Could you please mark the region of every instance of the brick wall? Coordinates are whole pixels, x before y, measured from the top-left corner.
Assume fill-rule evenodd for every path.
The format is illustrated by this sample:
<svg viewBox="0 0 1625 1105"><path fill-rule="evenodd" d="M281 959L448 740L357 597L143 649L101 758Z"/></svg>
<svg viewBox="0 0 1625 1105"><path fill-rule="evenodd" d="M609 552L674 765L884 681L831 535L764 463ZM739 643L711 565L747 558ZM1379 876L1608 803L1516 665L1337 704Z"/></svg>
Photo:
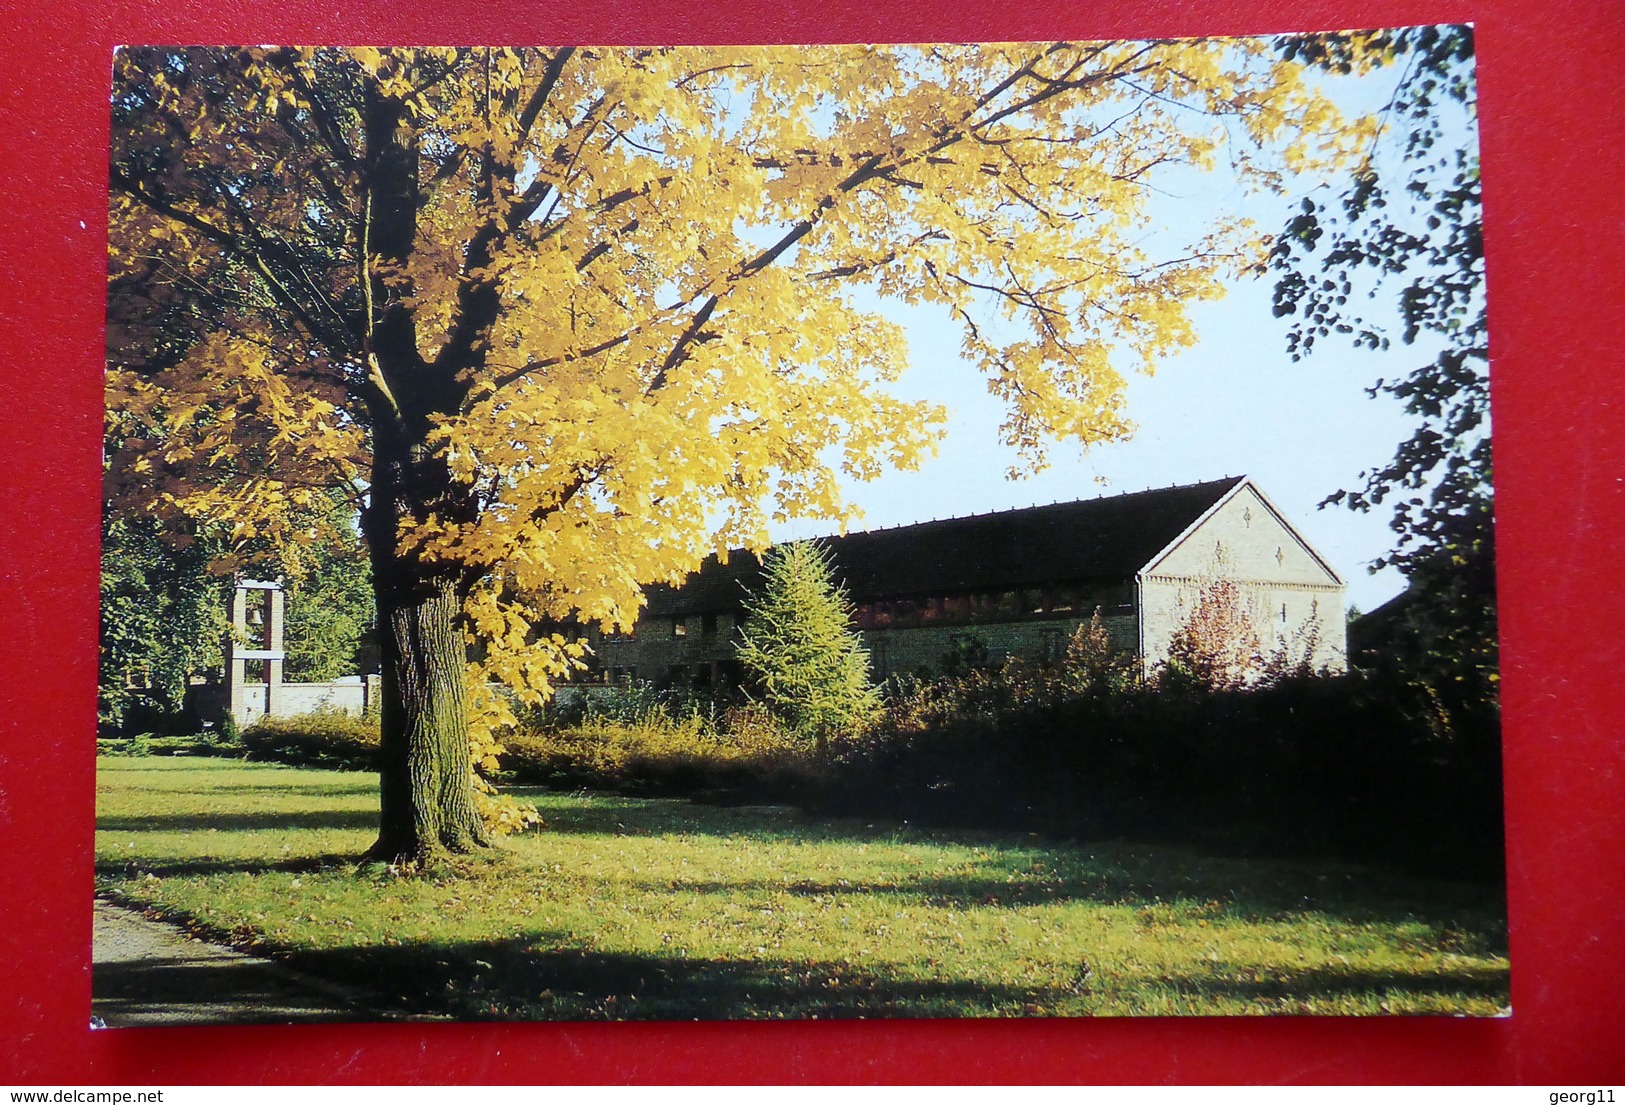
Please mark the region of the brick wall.
<svg viewBox="0 0 1625 1105"><path fill-rule="evenodd" d="M673 618L647 618L640 620L634 635L606 638L595 630L589 631L588 638L597 657L596 668L603 676L664 684L675 681L692 683L698 676L708 680L714 671L722 675L721 669L734 662L739 620L733 613L708 616L694 615L678 620L682 626L682 634L675 631Z"/></svg>

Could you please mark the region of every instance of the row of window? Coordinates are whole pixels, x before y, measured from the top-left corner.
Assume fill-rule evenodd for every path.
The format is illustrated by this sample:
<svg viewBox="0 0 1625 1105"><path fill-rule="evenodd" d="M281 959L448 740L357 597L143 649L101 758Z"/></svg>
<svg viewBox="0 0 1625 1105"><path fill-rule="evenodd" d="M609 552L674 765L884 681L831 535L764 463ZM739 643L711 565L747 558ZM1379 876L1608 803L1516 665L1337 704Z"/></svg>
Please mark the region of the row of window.
<svg viewBox="0 0 1625 1105"><path fill-rule="evenodd" d="M718 614L705 614L700 619L700 633L707 637L715 636L718 631L719 619ZM688 619L678 618L670 622L670 635L681 639L689 635ZM635 627L631 630L607 634L606 639L610 641L623 641L635 639L638 635Z"/></svg>
<svg viewBox="0 0 1625 1105"><path fill-rule="evenodd" d="M1120 616L1133 614L1131 589L1125 586L1103 588L1051 587L877 601L858 604L854 611L853 624L862 629L902 628L915 626L970 624L1012 621L1027 618L1073 617L1084 618L1098 612L1103 616ZM719 631L719 614L700 615L698 630L703 637L714 637ZM668 622L672 638L690 637L693 619L677 618ZM637 634L633 631L609 636L611 641L633 639Z"/></svg>
<svg viewBox="0 0 1625 1105"><path fill-rule="evenodd" d="M676 664L666 666L658 681L659 687L730 687L738 684L743 674L742 666L735 660L721 660L692 665ZM640 676L638 666L612 666L587 673L574 681L578 683L617 684L637 682Z"/></svg>
<svg viewBox="0 0 1625 1105"><path fill-rule="evenodd" d="M933 625L971 624L1051 617L1089 617L1098 611L1103 617L1133 613L1130 588L1045 587L1028 589L880 601L857 605L854 620L859 628L872 629Z"/></svg>

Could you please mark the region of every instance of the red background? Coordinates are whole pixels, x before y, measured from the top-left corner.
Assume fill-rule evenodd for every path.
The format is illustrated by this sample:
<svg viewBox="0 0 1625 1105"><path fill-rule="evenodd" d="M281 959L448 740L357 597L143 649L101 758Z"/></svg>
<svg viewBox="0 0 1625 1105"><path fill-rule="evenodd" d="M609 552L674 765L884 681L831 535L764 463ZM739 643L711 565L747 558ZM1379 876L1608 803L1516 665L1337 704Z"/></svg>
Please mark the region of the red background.
<svg viewBox="0 0 1625 1105"><path fill-rule="evenodd" d="M1620 189L1625 116L1618 64L1625 55L1625 9L1614 0L1307 0L1288 15L1279 0L992 4L984 0L742 0L639 0L477 4L472 0L281 0L268 4L117 0L107 5L0 0L0 352L0 478L7 508L0 554L0 1083L402 1082L1468 1082L1601 1083L1625 1081L1625 747L1617 732L1625 701L1618 560L1625 509L1625 426L1618 373L1625 221ZM88 1031L102 296L110 49L120 43L908 41L1254 33L1467 20L1478 24L1501 570L1514 1017L1496 1022L1434 1019L1240 1019L742 1024L367 1025Z"/></svg>

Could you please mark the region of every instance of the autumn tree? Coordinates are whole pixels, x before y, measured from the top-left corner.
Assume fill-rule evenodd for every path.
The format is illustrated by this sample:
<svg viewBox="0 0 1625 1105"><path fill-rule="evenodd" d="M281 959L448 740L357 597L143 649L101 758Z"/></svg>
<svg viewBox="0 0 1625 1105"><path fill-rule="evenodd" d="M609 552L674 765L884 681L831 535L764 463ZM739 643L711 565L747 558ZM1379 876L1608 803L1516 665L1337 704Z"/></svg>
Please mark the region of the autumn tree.
<svg viewBox="0 0 1625 1105"><path fill-rule="evenodd" d="M880 697L870 680L868 655L851 623L851 604L836 582L829 554L815 542L794 542L769 549L763 564L763 578L759 591L748 600L738 658L768 706L794 733L826 748L830 737L862 726L880 707Z"/></svg>
<svg viewBox="0 0 1625 1105"><path fill-rule="evenodd" d="M1092 613L1089 621L1078 625L1069 639L1060 668L1062 684L1074 693L1090 696L1119 693L1137 685L1141 678L1140 665L1135 653L1112 639L1098 606Z"/></svg>
<svg viewBox="0 0 1625 1105"><path fill-rule="evenodd" d="M123 49L115 58L110 230L112 295L141 294L168 307L150 357L111 356L109 465L116 501L167 518L215 518L231 542L268 541L284 556L342 535L297 521L317 498L340 488L361 509L379 620L384 688L380 858L423 858L484 843L471 798L464 688L495 677L536 698L581 657L571 625L628 626L649 582L679 580L711 550L765 546L768 521L789 516L847 517L837 481L918 461L942 414L887 394L906 357L898 327L857 302L858 293L944 306L962 326L963 352L1008 406L1002 435L1036 466L1054 438L1093 442L1128 433L1122 375L1194 340L1186 305L1221 295L1225 279L1263 254L1254 229L1225 222L1200 241L1172 245L1152 227L1147 205L1163 170L1225 163L1253 186L1274 187L1282 171L1339 159L1363 139L1263 40L969 46L625 49ZM481 638L479 672L467 672L467 634Z"/></svg>
<svg viewBox="0 0 1625 1105"><path fill-rule="evenodd" d="M1241 686L1263 675L1267 663L1249 602L1239 582L1221 570L1200 583L1191 599L1190 609L1169 640L1165 673L1213 688Z"/></svg>

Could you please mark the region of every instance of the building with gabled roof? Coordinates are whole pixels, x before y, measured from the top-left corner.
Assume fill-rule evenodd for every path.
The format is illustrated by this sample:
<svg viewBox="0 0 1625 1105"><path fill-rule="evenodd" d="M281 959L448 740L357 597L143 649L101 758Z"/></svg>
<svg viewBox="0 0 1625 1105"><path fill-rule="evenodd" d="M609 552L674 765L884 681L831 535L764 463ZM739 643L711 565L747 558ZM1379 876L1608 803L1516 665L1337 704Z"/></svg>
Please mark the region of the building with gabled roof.
<svg viewBox="0 0 1625 1105"><path fill-rule="evenodd" d="M1345 667L1344 581L1248 477L1230 477L1210 482L929 522L822 539L854 610L876 676L940 670L947 655L970 648L993 662L1015 657L1041 662L1060 659L1073 632L1097 613L1116 644L1140 657L1148 671L1164 660L1176 631L1191 618L1205 587L1220 579L1231 582L1263 655L1284 648L1320 667L1341 671ZM762 583L758 558L740 550L726 560L710 557L681 587L651 587L634 633L594 639L597 678L646 680L661 685L715 685L738 680L734 651L747 599Z"/></svg>

